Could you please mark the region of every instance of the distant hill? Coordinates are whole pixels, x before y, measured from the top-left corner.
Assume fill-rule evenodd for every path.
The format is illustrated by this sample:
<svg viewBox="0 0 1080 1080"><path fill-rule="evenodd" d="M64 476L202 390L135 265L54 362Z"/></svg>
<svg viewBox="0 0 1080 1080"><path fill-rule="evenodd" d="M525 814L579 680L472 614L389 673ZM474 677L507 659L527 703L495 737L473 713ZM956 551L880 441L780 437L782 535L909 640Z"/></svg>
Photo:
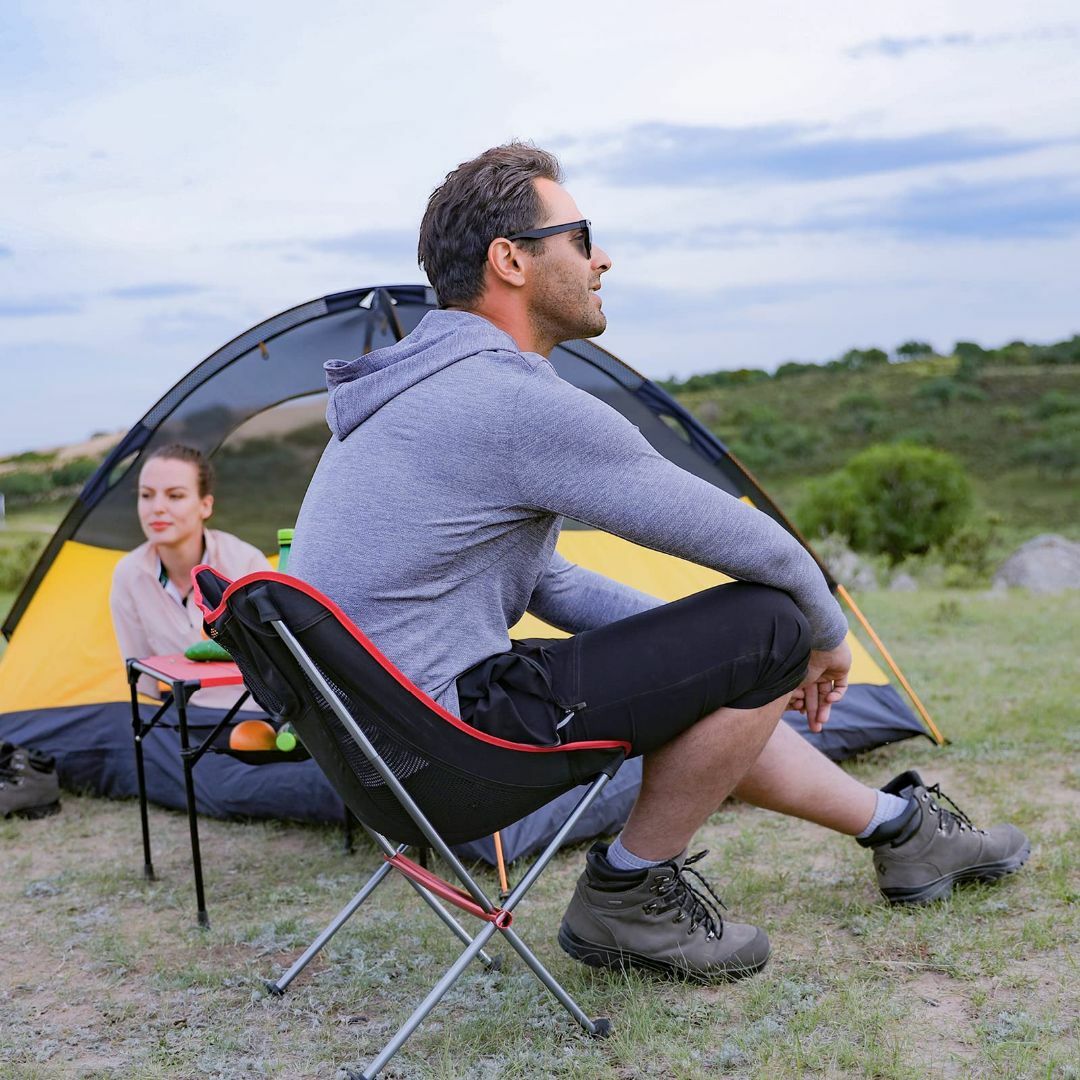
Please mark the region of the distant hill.
<svg viewBox="0 0 1080 1080"><path fill-rule="evenodd" d="M786 508L796 504L803 479L832 472L867 445L905 440L945 450L958 457L974 480L983 507L1022 532L1053 530L1080 535L1077 507L1080 503L1080 337L1055 347L1013 345L995 351L961 352L950 356L926 355L895 362L882 352L867 362L834 362L828 365L792 365L778 376L756 371L720 372L665 384L677 399L727 444Z"/></svg>

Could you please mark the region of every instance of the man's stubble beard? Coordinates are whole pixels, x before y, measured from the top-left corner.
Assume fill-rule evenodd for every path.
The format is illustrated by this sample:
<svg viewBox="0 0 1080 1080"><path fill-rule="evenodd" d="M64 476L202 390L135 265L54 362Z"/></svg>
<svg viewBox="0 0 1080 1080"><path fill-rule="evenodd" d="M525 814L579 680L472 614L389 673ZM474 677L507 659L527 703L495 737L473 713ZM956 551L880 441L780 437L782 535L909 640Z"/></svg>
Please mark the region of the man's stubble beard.
<svg viewBox="0 0 1080 1080"><path fill-rule="evenodd" d="M537 287L530 310L530 323L536 340L554 345L565 341L596 337L603 333L608 322L602 310L591 303L592 293L585 284L567 280L564 276L550 275Z"/></svg>

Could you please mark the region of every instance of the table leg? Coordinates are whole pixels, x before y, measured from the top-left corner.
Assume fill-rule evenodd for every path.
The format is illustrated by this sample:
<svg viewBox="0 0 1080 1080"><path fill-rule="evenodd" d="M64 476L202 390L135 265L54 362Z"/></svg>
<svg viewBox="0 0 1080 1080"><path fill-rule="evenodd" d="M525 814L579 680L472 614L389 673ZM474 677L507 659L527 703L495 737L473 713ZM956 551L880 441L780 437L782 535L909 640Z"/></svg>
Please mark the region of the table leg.
<svg viewBox="0 0 1080 1080"><path fill-rule="evenodd" d="M198 925L205 928L210 927L205 900L197 819L195 794L193 780L193 766L191 762L186 709L187 689L182 685L174 685L174 695L178 709L181 750L192 851L192 858L197 900L197 915Z"/></svg>
<svg viewBox="0 0 1080 1080"><path fill-rule="evenodd" d="M139 797L144 863L143 874L146 881L155 881L155 875L152 862L148 818L148 805L142 745L143 734L141 717L139 711L136 681L130 681L133 732Z"/></svg>

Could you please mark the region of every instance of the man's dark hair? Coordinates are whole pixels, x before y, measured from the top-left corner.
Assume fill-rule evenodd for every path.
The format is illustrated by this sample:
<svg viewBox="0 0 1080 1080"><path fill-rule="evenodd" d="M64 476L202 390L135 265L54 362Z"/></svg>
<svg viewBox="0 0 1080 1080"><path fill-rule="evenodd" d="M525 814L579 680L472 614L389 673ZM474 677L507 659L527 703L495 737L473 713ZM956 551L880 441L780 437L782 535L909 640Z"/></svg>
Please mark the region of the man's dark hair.
<svg viewBox="0 0 1080 1080"><path fill-rule="evenodd" d="M200 498L213 493L215 476L214 468L204 453L195 447L180 443L170 443L154 450L147 458L147 462L156 458L184 461L194 465L196 469L198 494Z"/></svg>
<svg viewBox="0 0 1080 1080"><path fill-rule="evenodd" d="M493 239L536 228L544 210L533 181L539 178L562 182L561 166L555 156L530 144L514 142L490 149L452 170L430 196L419 233L418 264L425 270L441 307L464 306L476 301L484 289L484 269L488 248ZM518 242L528 250L537 251L541 241L525 240Z"/></svg>

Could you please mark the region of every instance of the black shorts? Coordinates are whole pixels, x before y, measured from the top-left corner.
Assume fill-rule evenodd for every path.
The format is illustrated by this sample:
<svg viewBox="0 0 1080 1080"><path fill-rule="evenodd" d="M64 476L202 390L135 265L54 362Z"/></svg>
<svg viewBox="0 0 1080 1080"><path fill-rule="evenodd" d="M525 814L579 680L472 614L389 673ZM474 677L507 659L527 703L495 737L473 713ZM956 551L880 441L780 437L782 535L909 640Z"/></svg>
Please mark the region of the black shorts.
<svg viewBox="0 0 1080 1080"><path fill-rule="evenodd" d="M630 740L634 755L650 753L720 707L752 710L793 691L804 679L810 651L810 632L805 619L787 593L766 586L737 582L716 587L567 639L533 639L514 642L510 651L487 658L457 678L461 718L478 729L503 738L541 746L592 739Z"/></svg>

